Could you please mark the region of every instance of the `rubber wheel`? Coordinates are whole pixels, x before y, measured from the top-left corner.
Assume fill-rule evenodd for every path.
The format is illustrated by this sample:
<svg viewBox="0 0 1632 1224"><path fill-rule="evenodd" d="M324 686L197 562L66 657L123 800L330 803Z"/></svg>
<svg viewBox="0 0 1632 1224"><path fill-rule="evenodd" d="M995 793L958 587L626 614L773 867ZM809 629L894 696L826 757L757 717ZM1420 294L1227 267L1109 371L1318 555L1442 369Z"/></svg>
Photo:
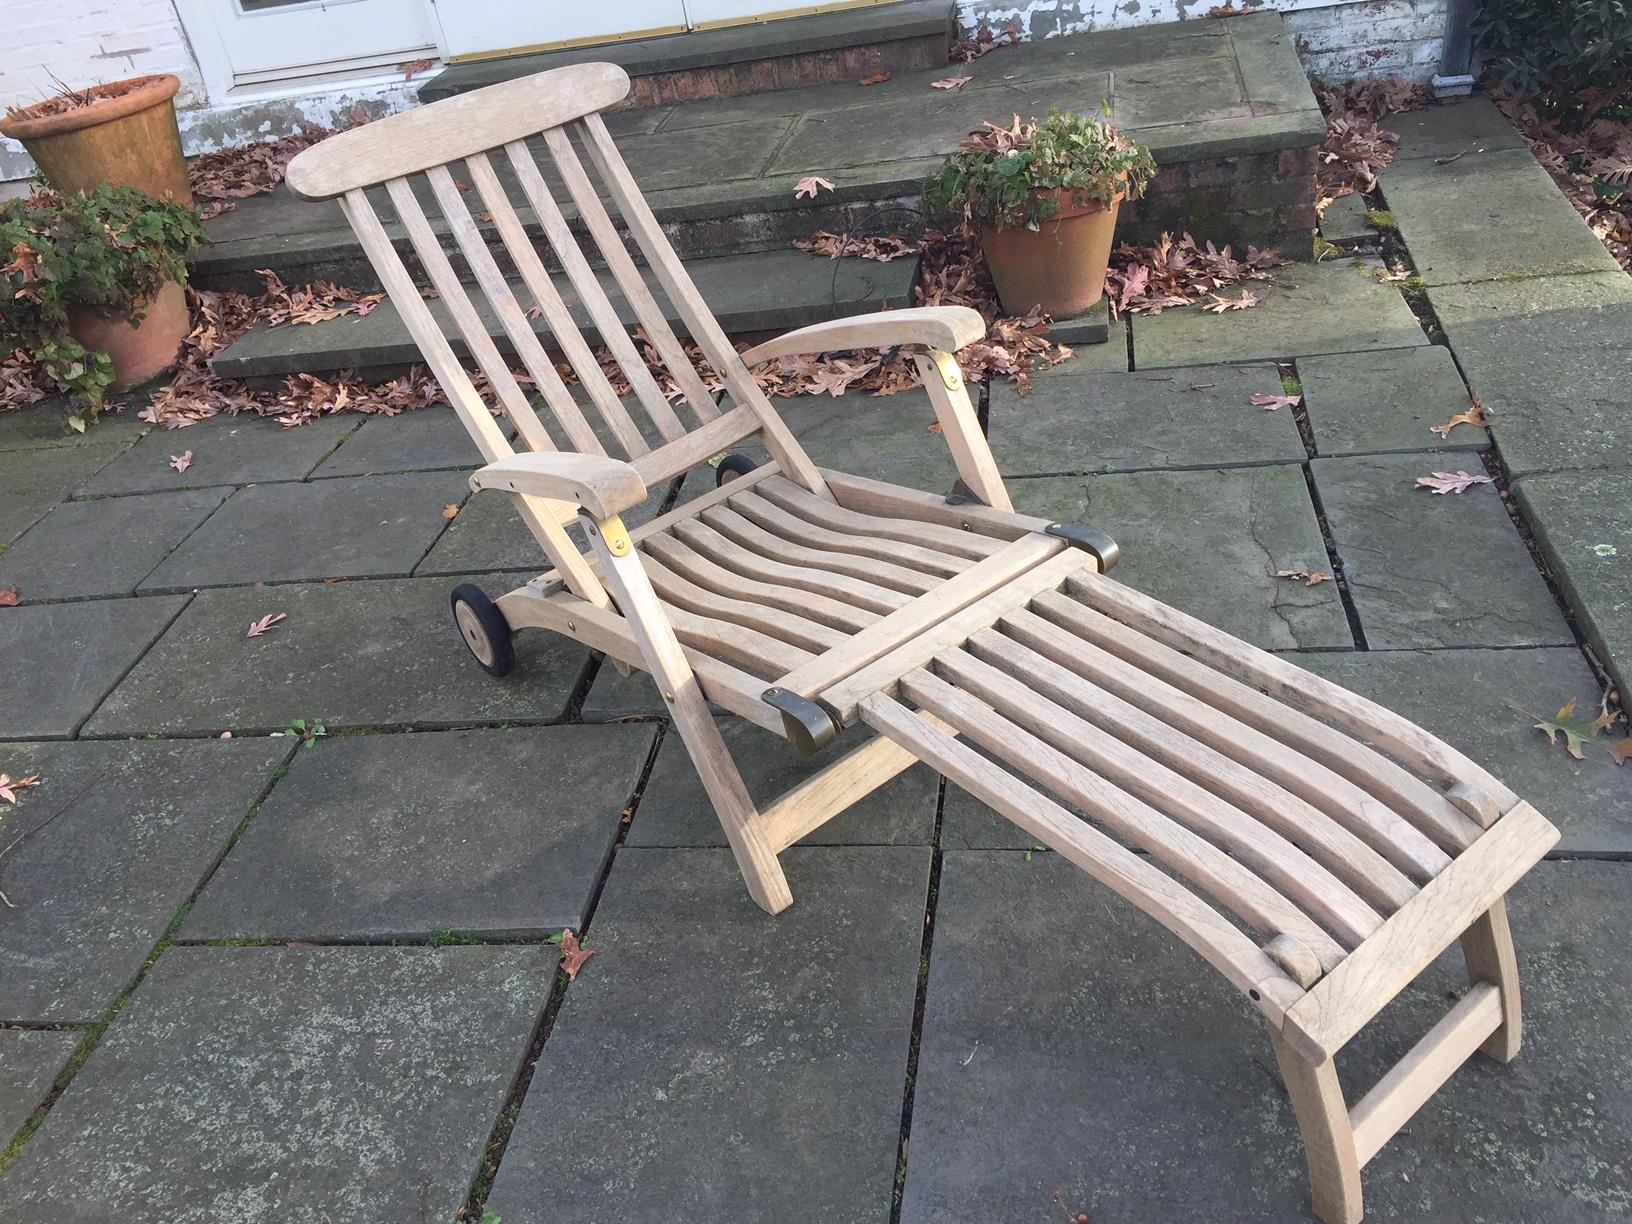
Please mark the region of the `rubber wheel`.
<svg viewBox="0 0 1632 1224"><path fill-rule="evenodd" d="M501 678L512 670L514 659L510 628L502 613L488 596L477 586L468 583L457 586L451 593L450 602L457 628L472 654L488 673Z"/></svg>
<svg viewBox="0 0 1632 1224"><path fill-rule="evenodd" d="M736 477L750 473L760 465L745 455L733 452L724 456L716 468L716 486L720 487Z"/></svg>

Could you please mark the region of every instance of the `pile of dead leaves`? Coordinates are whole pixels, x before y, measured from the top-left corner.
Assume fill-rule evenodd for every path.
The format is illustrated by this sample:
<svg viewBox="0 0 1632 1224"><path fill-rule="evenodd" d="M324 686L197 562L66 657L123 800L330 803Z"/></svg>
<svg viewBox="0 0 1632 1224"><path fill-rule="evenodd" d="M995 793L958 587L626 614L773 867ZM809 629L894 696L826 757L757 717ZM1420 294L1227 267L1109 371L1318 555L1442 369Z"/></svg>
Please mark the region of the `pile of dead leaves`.
<svg viewBox="0 0 1632 1224"><path fill-rule="evenodd" d="M1492 87L1491 97L1524 139L1531 152L1626 271L1632 275L1632 86L1580 90L1572 99L1569 126L1544 113L1536 99L1499 83Z"/></svg>
<svg viewBox="0 0 1632 1224"><path fill-rule="evenodd" d="M970 63L993 50L1016 43L1020 38L1020 29L1018 21L1010 21L1001 33L994 34L989 25L983 21L972 37L959 39L953 43L949 58L951 62Z"/></svg>
<svg viewBox="0 0 1632 1224"><path fill-rule="evenodd" d="M919 252L920 244L896 234L867 237L837 234L827 230L816 230L808 239L796 239L791 243L795 249L832 258L854 257L882 262L886 262Z"/></svg>
<svg viewBox="0 0 1632 1224"><path fill-rule="evenodd" d="M1247 282L1271 280L1271 269L1286 263L1276 252L1248 246L1245 256L1237 258L1228 244L1221 251L1211 241L1201 245L1187 232L1177 239L1165 232L1157 243L1141 245L1121 244L1113 253L1106 281L1107 300L1113 319L1126 314L1157 314L1168 308L1203 302L1203 309L1218 312L1257 305L1262 297L1247 290L1234 297L1223 297L1218 290Z"/></svg>
<svg viewBox="0 0 1632 1224"><path fill-rule="evenodd" d="M1322 212L1331 201L1347 194L1372 192L1376 185L1376 173L1392 160L1400 137L1378 126L1380 120L1390 114L1418 109L1433 102L1432 89L1425 85L1408 83L1394 77L1349 82L1336 87L1316 86L1315 93L1327 120L1327 135L1317 158L1317 210Z"/></svg>
<svg viewBox="0 0 1632 1224"><path fill-rule="evenodd" d="M200 216L207 220L234 208L236 200L271 191L283 181L288 164L300 152L332 134L328 129L319 129L202 155L190 163L189 172L193 194L200 202Z"/></svg>

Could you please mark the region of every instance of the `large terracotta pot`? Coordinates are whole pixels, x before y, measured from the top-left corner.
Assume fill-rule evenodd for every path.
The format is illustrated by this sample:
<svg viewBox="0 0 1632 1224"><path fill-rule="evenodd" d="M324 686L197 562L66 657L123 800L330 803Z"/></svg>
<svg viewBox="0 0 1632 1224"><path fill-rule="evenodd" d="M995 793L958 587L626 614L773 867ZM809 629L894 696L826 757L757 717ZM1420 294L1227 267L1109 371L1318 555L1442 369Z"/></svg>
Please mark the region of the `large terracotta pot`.
<svg viewBox="0 0 1632 1224"><path fill-rule="evenodd" d="M49 99L0 119L0 134L22 142L51 186L63 193L89 192L102 185L133 186L162 199L190 206L193 202L172 101L180 83L174 74L158 74L90 87L91 103L59 111L57 99Z"/></svg>
<svg viewBox="0 0 1632 1224"><path fill-rule="evenodd" d="M1037 306L1059 320L1080 315L1096 305L1102 296L1119 205L1123 197L1119 192L1108 208L1084 197L1074 202L1073 192L1063 189L1037 190L1034 195L1055 197L1061 209L1034 231L1023 227L1012 229L981 228L981 244L1003 308L1010 314L1022 314Z"/></svg>
<svg viewBox="0 0 1632 1224"><path fill-rule="evenodd" d="M189 331L190 323L184 288L173 280L160 288L151 300L140 324L132 325L123 313L107 312L89 306L74 306L69 311L69 334L88 350L106 352L114 365L113 391L128 390L171 368L175 363L179 346Z"/></svg>

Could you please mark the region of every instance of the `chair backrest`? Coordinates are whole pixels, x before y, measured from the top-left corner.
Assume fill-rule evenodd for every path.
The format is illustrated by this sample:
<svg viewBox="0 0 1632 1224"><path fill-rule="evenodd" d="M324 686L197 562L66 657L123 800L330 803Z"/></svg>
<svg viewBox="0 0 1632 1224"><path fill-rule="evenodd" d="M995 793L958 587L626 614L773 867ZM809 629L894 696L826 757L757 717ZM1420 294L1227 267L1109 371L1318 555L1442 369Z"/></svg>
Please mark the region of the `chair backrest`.
<svg viewBox="0 0 1632 1224"><path fill-rule="evenodd" d="M565 67L463 94L340 133L301 153L288 167L287 183L307 199L337 198L386 291L437 380L488 462L514 453L406 267L367 190L383 186L395 216L454 327L525 447L626 458L651 488L757 433L787 475L814 491L826 491L821 477L759 388L704 302L637 186L598 112L628 94L628 75L616 64L594 63ZM682 416L654 379L533 156L538 137L581 225L676 387ZM622 402L553 283L521 217L529 211L638 402L643 422ZM530 406L421 203L426 189L481 295L505 332L553 418L554 433ZM653 278L726 390L733 405L722 414L704 379L693 366L580 157L581 145ZM562 524L577 508L528 498L525 516L558 566ZM568 389L528 318L542 317L599 419L598 428ZM513 268L514 279L503 272L451 167L461 165ZM515 201L501 177L507 168Z"/></svg>

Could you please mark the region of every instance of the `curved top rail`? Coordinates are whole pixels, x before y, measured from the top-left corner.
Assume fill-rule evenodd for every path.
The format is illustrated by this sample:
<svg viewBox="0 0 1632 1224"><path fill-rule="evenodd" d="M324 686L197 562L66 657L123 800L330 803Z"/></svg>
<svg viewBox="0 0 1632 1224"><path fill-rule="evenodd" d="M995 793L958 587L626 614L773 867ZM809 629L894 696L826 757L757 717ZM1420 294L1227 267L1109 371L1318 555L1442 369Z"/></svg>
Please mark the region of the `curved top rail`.
<svg viewBox="0 0 1632 1224"><path fill-rule="evenodd" d="M302 152L289 165L285 179L293 192L304 199L320 200L406 176L534 135L610 106L625 97L631 87L627 73L617 64L599 62L567 66L489 86L393 115L338 134Z"/></svg>

